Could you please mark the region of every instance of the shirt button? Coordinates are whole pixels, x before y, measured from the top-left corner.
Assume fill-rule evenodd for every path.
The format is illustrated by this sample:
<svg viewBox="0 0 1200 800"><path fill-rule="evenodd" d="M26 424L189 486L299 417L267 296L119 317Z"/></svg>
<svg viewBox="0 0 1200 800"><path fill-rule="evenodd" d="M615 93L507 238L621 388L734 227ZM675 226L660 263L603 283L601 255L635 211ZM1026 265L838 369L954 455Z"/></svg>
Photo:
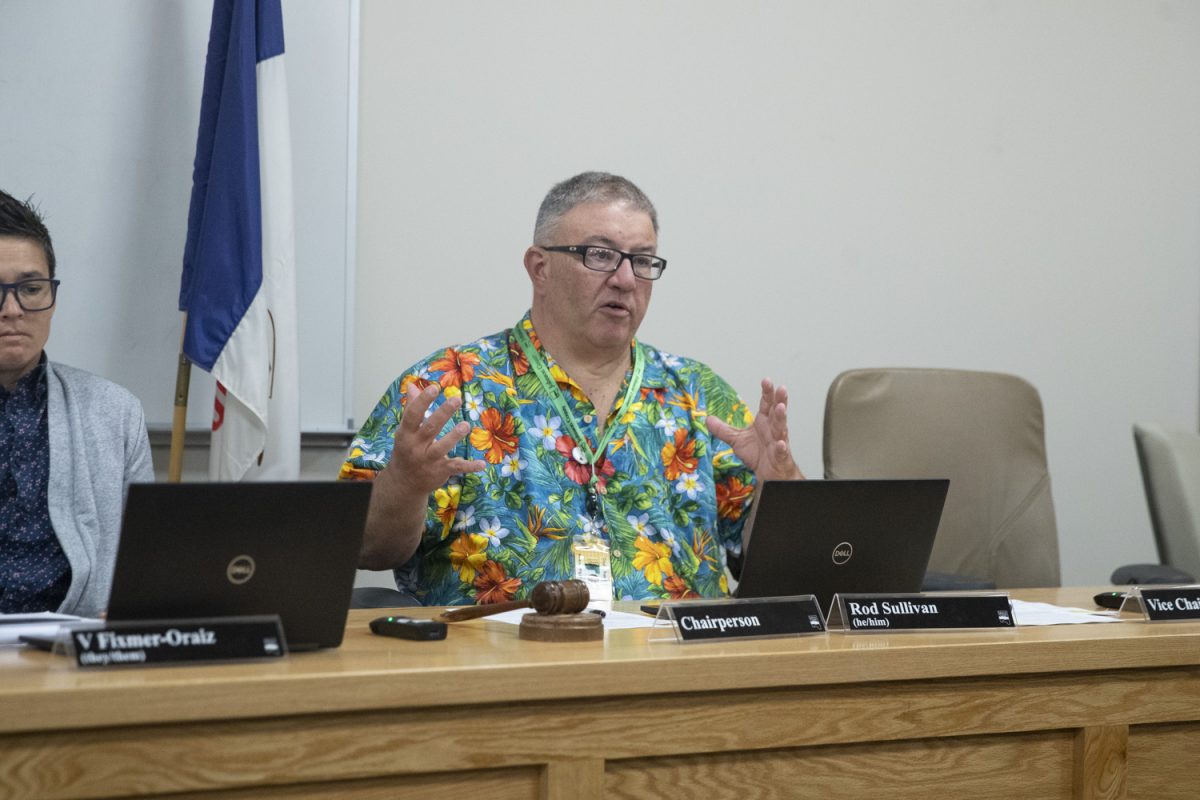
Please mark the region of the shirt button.
<svg viewBox="0 0 1200 800"><path fill-rule="evenodd" d="M619 549L614 549L612 552L612 556L616 558L620 558L621 557L621 553Z"/></svg>
<svg viewBox="0 0 1200 800"><path fill-rule="evenodd" d="M583 421L586 423L591 423L593 420L593 415L589 414L583 416Z"/></svg>

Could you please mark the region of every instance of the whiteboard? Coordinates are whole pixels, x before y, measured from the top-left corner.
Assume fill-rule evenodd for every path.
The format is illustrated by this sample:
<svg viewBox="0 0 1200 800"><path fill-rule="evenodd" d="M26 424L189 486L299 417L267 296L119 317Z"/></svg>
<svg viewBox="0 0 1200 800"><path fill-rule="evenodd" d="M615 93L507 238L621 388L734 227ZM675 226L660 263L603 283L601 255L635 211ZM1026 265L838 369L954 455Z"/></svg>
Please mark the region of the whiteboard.
<svg viewBox="0 0 1200 800"><path fill-rule="evenodd" d="M0 106L6 110L0 137L0 187L21 198L33 195L53 236L62 284L47 351L50 358L95 372L129 388L142 400L150 427L170 426L182 321L178 296L211 3L176 0L117 0L97 4L52 0L2 0L0 14ZM316 433L351 429L352 330L354 153L357 123L357 4L283 0L293 145L302 428ZM193 367L188 428L207 429L212 411L212 379Z"/></svg>

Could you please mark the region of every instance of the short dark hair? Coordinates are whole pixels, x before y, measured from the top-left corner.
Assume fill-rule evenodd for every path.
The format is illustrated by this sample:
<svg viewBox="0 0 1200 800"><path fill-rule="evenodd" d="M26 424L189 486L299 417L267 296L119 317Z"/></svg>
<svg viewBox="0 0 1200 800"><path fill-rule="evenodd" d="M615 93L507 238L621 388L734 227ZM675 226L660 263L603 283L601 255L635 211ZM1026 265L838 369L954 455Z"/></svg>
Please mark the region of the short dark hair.
<svg viewBox="0 0 1200 800"><path fill-rule="evenodd" d="M584 203L605 202L626 202L649 216L655 233L659 232L657 213L649 198L634 184L624 177L604 172L584 172L558 183L547 193L540 206L535 226L533 244L540 246L552 245L551 237L562 217L575 207Z"/></svg>
<svg viewBox="0 0 1200 800"><path fill-rule="evenodd" d="M38 209L33 206L31 198L23 203L6 192L0 189L0 237L11 237L31 240L41 246L45 255L50 277L55 277L56 261L51 236Z"/></svg>

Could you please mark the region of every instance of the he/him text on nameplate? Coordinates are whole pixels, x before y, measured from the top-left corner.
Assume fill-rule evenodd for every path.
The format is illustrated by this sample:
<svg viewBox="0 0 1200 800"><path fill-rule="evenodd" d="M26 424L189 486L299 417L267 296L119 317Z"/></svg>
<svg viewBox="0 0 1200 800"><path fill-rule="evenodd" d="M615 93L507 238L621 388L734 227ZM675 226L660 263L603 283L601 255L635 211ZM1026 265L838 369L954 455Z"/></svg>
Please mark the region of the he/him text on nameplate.
<svg viewBox="0 0 1200 800"><path fill-rule="evenodd" d="M1001 628L1014 628L1015 622L1008 594L992 594L898 594L894 595L856 594L836 595L828 623L829 627L853 631Z"/></svg>
<svg viewBox="0 0 1200 800"><path fill-rule="evenodd" d="M1140 599L1141 607L1147 621L1175 621L1200 619L1200 585L1157 588L1140 587L1133 593ZM1131 609L1136 607L1130 602Z"/></svg>
<svg viewBox="0 0 1200 800"><path fill-rule="evenodd" d="M791 597L744 599L733 599L710 602L667 602L660 607L658 621L670 621L678 642L689 642L722 639L793 636L825 632L825 626L819 605L811 594Z"/></svg>
<svg viewBox="0 0 1200 800"><path fill-rule="evenodd" d="M69 635L76 663L81 667L106 667L195 662L273 659L286 655L287 649L280 618L276 615L194 619L108 622L104 627L73 630Z"/></svg>

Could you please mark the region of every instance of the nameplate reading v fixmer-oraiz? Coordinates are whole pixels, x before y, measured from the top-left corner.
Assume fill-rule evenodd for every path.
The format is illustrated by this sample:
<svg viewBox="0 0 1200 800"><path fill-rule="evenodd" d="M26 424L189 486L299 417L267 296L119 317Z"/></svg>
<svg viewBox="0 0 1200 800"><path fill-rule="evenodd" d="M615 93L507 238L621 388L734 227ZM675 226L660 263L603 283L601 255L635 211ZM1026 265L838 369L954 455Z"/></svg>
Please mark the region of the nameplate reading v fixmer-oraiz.
<svg viewBox="0 0 1200 800"><path fill-rule="evenodd" d="M220 661L267 658L277 658L286 654L286 646L278 616L234 617L187 620L109 623L103 628L78 629L71 632L71 640L77 665L85 667L99 667L199 661Z"/></svg>

